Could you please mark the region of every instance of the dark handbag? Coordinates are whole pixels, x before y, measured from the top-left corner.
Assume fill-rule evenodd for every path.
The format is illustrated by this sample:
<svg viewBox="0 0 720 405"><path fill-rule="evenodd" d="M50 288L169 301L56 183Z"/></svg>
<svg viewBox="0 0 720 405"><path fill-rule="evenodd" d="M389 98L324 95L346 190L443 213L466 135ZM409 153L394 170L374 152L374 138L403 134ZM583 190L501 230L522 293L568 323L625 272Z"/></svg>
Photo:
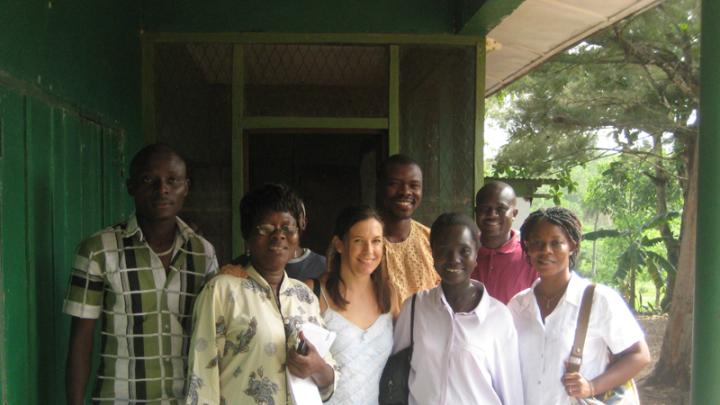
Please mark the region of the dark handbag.
<svg viewBox="0 0 720 405"><path fill-rule="evenodd" d="M409 347L398 352L389 357L384 368L380 379L379 396L379 405L403 405L408 404L409 394L409 388L408 381L411 368L411 361L414 343L414 318L416 295L413 295L411 303L411 341Z"/></svg>
<svg viewBox="0 0 720 405"><path fill-rule="evenodd" d="M579 372L582 359L585 338L587 333L589 319L595 287L595 284L591 284L585 289L581 303L577 323L574 343L568 363L566 371L571 372ZM581 405L639 405L640 403L636 386L633 379L630 380L602 394L586 398L575 398L573 403Z"/></svg>

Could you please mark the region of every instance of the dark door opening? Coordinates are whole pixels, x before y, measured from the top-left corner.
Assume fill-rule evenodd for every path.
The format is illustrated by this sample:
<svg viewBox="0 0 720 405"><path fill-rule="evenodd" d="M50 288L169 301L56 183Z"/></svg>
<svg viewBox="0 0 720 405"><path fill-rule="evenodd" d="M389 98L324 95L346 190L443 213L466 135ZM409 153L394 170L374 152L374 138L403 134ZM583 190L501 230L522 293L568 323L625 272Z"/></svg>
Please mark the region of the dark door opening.
<svg viewBox="0 0 720 405"><path fill-rule="evenodd" d="M330 239L335 219L341 209L350 204L363 203L374 205L376 168L386 155L387 136L385 131L362 131L342 132L300 131L247 131L247 135L248 191L267 182L282 182L293 188L304 201L308 219L308 228L302 236L301 245L325 256Z"/></svg>

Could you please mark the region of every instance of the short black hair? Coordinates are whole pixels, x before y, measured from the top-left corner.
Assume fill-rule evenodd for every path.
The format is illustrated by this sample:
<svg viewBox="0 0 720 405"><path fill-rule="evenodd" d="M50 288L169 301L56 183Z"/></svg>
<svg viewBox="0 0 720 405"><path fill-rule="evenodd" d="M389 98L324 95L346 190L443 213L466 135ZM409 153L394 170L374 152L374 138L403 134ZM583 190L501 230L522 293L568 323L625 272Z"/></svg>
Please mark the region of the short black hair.
<svg viewBox="0 0 720 405"><path fill-rule="evenodd" d="M480 205L482 201L493 196L491 193L497 192L498 190L502 191L508 189L512 191L513 198L511 202L514 207L516 203L516 195L514 189L508 184L504 182L496 180L493 180L483 185L477 192L475 197L475 201L476 207Z"/></svg>
<svg viewBox="0 0 720 405"><path fill-rule="evenodd" d="M527 243L530 235L541 221L545 221L562 228L567 238L571 240L575 245L575 249L570 258L570 267L574 268L579 251L582 238L582 224L576 215L568 209L560 207L552 207L545 209L540 209L531 213L526 219L520 229L521 237L521 243L524 254L528 253Z"/></svg>
<svg viewBox="0 0 720 405"><path fill-rule="evenodd" d="M396 154L389 157L380 164L377 171L376 176L378 184L385 179L387 175L387 171L390 166L403 165L413 165L417 167L422 171L419 164L415 160L408 156L403 154Z"/></svg>
<svg viewBox="0 0 720 405"><path fill-rule="evenodd" d="M269 212L288 212L293 216L299 226L302 213L302 201L296 193L287 185L278 183L267 183L262 186L247 193L242 199L240 204L241 230L242 236L247 240L251 235L254 228L265 214Z"/></svg>
<svg viewBox="0 0 720 405"><path fill-rule="evenodd" d="M479 239L480 233L479 229L475 221L465 214L457 212L448 212L440 215L433 223L431 227L430 238L431 249L436 242L441 233L451 226L464 226L469 230L477 248L480 247Z"/></svg>
<svg viewBox="0 0 720 405"><path fill-rule="evenodd" d="M134 155L131 161L129 169L129 180L134 181L152 157L159 154L167 154L174 155L184 163L186 170L186 177L189 178L188 165L184 157L168 144L162 143L154 143L144 147Z"/></svg>

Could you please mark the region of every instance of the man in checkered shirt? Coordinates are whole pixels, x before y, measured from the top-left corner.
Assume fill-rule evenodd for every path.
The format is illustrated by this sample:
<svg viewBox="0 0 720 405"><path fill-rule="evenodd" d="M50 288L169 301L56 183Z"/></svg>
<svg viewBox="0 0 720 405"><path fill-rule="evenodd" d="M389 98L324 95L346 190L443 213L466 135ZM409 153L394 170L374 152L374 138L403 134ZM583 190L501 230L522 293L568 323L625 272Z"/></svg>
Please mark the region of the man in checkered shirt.
<svg viewBox="0 0 720 405"><path fill-rule="evenodd" d="M142 149L132 160L127 188L135 203L135 213L124 222L102 230L80 243L75 259L63 311L72 316L72 324L66 375L66 392L68 405L83 404L91 366L93 338L97 320L101 318L100 361L92 396L94 404L184 404L184 387L193 303L206 278L217 271L217 260L213 246L176 216L182 207L190 185L184 160L169 145L153 144Z"/></svg>

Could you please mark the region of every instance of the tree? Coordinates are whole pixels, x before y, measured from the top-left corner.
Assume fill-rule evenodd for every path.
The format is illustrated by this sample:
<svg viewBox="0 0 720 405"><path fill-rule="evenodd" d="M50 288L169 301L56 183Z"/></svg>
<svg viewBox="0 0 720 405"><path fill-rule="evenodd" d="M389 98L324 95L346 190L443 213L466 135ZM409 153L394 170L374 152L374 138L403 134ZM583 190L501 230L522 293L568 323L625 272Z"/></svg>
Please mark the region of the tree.
<svg viewBox="0 0 720 405"><path fill-rule="evenodd" d="M694 153L697 135L694 119L699 103L699 0L669 0L643 14L621 22L559 55L507 89L489 105L493 117L504 124L510 135L510 142L500 152L495 165L497 174L516 172L538 176L559 175L566 177L572 168L599 157L617 154L643 171L637 171L652 182L655 196L652 204L656 217L668 216L668 194L675 185L681 190L684 202L680 242L674 235L667 221L660 221L657 226L669 262L677 266L679 282L671 274L667 281L667 297L673 296L671 317L659 365L654 374L656 382L685 385L689 382L690 344L691 316L677 315L676 303L692 301L692 284L687 282L695 270L686 266L694 251L693 229L689 229L694 209L689 180L695 175ZM598 132L608 133L614 140L616 147L597 147ZM682 291L674 291L675 284L683 286Z"/></svg>
<svg viewBox="0 0 720 405"><path fill-rule="evenodd" d="M601 213L610 216L616 229L596 230L585 235L584 239L590 241L602 238L621 238L623 248L618 257L613 278L621 289L631 307L638 308L635 285L638 273L645 272L655 284L657 295L655 309L660 307L659 299L669 277L675 277L675 264L656 247L667 239L658 229L670 229L672 239L676 244L677 224L675 220L679 215L678 211L682 209L682 197L677 183L668 183L667 194L661 198L667 202L666 210L659 214L653 201L660 197L655 195L656 187L652 176L640 174L653 169L647 164L619 156L600 166L604 169L600 175L592 179L584 197L584 208L593 213Z"/></svg>

